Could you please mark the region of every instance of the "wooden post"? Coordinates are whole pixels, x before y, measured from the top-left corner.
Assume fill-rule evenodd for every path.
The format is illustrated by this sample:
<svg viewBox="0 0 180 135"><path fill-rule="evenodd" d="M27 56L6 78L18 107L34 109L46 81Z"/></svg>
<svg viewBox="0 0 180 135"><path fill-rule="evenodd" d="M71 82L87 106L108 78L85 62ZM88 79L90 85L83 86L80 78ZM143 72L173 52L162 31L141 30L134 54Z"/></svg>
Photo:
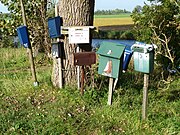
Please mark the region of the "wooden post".
<svg viewBox="0 0 180 135"><path fill-rule="evenodd" d="M148 98L148 90L149 76L148 74L144 74L144 80L143 93L143 98L142 111L142 118L144 121L147 117L147 112Z"/></svg>
<svg viewBox="0 0 180 135"><path fill-rule="evenodd" d="M80 89L80 66L77 66L77 81L78 89ZM77 48L77 53L80 52L80 49L78 45Z"/></svg>
<svg viewBox="0 0 180 135"><path fill-rule="evenodd" d="M82 76L81 77L81 95L85 94L84 93L84 81L85 75L84 66L82 66L81 71Z"/></svg>
<svg viewBox="0 0 180 135"><path fill-rule="evenodd" d="M32 48L30 43L30 47L27 48L27 50L29 55L29 59L31 67L32 77L34 82L34 86L38 86L38 84L36 74L35 68L34 61L32 53ZM23 2L24 1L20 0L21 5L22 17L23 19L23 23L26 27L27 25L26 20L24 7Z"/></svg>
<svg viewBox="0 0 180 135"><path fill-rule="evenodd" d="M58 62L59 70L59 88L62 88L63 86L63 82L62 69L62 58L60 57L61 58L57 58Z"/></svg>
<svg viewBox="0 0 180 135"><path fill-rule="evenodd" d="M113 90L114 92L118 81L118 78L116 78L114 83Z"/></svg>
<svg viewBox="0 0 180 135"><path fill-rule="evenodd" d="M59 69L58 67L59 70L59 88L62 88L63 86L63 79L62 66L62 57L58 57L60 58L57 58L58 64ZM55 16L58 16L58 8L56 4L55 5ZM57 42L60 42L60 38L57 38Z"/></svg>
<svg viewBox="0 0 180 135"><path fill-rule="evenodd" d="M112 105L112 101L113 91L113 78L109 78L109 87L108 100L108 105Z"/></svg>

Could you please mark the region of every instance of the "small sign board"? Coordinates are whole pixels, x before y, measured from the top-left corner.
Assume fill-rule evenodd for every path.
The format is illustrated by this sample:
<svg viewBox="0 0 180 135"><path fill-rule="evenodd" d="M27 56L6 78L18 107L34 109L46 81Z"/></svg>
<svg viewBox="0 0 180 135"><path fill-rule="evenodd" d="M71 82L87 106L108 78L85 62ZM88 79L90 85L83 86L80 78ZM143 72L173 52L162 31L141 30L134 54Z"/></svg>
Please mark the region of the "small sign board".
<svg viewBox="0 0 180 135"><path fill-rule="evenodd" d="M70 44L74 44L89 43L90 41L89 37L90 35L90 31L88 27L72 27L70 28L69 29L69 42Z"/></svg>

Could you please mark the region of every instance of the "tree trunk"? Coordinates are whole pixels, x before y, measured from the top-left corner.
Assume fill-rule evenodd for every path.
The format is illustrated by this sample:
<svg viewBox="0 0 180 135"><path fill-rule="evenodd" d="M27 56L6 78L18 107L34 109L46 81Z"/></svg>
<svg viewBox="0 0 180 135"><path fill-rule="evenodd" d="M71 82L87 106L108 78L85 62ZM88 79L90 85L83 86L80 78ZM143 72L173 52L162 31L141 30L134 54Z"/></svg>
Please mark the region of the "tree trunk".
<svg viewBox="0 0 180 135"><path fill-rule="evenodd" d="M59 16L61 16L63 21L63 26L92 26L93 24L94 6L95 0L59 0ZM72 54L76 52L77 45L71 44L69 44L68 39L69 38L65 36L63 41L64 43L65 59L63 62L63 72L64 84L69 85L77 84L76 83L77 73L76 69L77 68L72 65ZM54 85L57 86L58 86L59 82L58 65L58 61L56 60L54 60L53 69L52 80ZM91 51L91 44L86 44L81 51L83 50L87 51Z"/></svg>

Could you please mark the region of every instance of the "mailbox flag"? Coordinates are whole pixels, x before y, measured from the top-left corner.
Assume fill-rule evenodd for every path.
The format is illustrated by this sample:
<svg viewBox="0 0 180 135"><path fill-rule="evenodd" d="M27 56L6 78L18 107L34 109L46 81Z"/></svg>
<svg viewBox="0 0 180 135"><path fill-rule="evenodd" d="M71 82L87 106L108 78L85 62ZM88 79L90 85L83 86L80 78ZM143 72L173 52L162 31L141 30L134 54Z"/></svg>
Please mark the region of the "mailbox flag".
<svg viewBox="0 0 180 135"><path fill-rule="evenodd" d="M30 48L31 46L30 47L30 42L28 32L28 30L26 26L21 26L17 28L17 31L20 42L25 48Z"/></svg>

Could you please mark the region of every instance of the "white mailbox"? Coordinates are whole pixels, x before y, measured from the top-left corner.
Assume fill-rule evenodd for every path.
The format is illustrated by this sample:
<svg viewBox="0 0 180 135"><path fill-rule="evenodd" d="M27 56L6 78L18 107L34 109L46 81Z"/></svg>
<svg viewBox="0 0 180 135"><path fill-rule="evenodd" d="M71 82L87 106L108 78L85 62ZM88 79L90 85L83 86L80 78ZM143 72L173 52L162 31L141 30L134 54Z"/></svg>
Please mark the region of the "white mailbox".
<svg viewBox="0 0 180 135"><path fill-rule="evenodd" d="M90 28L85 26L86 27L70 27L69 30L69 43L72 44L77 44L86 43L90 43Z"/></svg>

